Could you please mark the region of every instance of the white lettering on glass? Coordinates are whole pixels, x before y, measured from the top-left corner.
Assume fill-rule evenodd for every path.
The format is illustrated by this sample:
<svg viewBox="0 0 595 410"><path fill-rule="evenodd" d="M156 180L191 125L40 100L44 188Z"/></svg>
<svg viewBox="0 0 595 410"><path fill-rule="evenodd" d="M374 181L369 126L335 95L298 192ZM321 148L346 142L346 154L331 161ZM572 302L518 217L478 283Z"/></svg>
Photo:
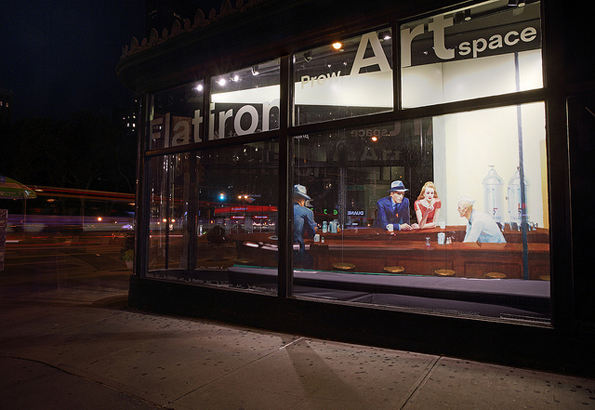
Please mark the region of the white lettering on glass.
<svg viewBox="0 0 595 410"><path fill-rule="evenodd" d="M445 38L445 28L449 27L453 25L452 18L445 19L441 16L436 16L428 26L428 30L433 32L433 48L437 57L442 60L450 60L455 58L458 49L458 56L466 56L470 55L474 58L478 58L480 54L488 49L495 50L506 47L513 47L520 42L529 43L536 40L537 36L537 30L533 27L526 27L520 33L516 30L512 30L508 32L503 36L499 34L494 34L487 40L481 37L475 39L471 41L465 41L461 43L453 49L447 49L444 42ZM408 67L412 65L412 43L415 37L425 34L425 24L420 24L412 29L406 28L401 30L401 61L403 67Z"/></svg>
<svg viewBox="0 0 595 410"><path fill-rule="evenodd" d="M248 104L244 105L237 110L231 109L224 111L216 111L216 104L211 102L209 117L209 130L208 139L213 140L250 134L257 131L261 114L257 108L253 105ZM270 128L270 123L271 111L275 108L279 109L279 99L267 102L263 102L262 107L262 131L268 131ZM215 119L217 115L218 121L218 125L217 132L215 132ZM247 128L242 127L242 118L246 118L249 120L244 122L244 126L248 124ZM226 134L226 125L228 129Z"/></svg>
<svg viewBox="0 0 595 410"><path fill-rule="evenodd" d="M170 113L166 113L164 117L154 118L156 119L151 120L151 137L153 140L162 139L164 140L164 147L169 147L170 123Z"/></svg>
<svg viewBox="0 0 595 410"><path fill-rule="evenodd" d="M244 135L253 133L257 129L259 119L259 115L255 107L251 105L245 105L239 109L237 113L234 118L234 129L237 135ZM241 118L246 114L250 117L250 126L246 129L241 128Z"/></svg>
<svg viewBox="0 0 595 410"><path fill-rule="evenodd" d="M200 110L194 110L194 117L171 116L171 113L166 113L150 121L151 131L151 139L154 141L159 140L163 140L163 147L176 146L188 144L192 142L203 142L200 133L200 124L203 122L203 118L200 114Z"/></svg>
<svg viewBox="0 0 595 410"><path fill-rule="evenodd" d="M187 145L190 141L190 130L191 132L190 123L190 118L182 117L174 117L174 121L172 142L171 146Z"/></svg>
<svg viewBox="0 0 595 410"><path fill-rule="evenodd" d="M280 99L276 99L272 101L264 103L263 106L263 110L262 127L263 131L266 131L270 130L270 121L271 109L275 107L277 107L278 108L280 103Z"/></svg>
<svg viewBox="0 0 595 410"><path fill-rule="evenodd" d="M401 30L401 54L402 66L405 67L411 66L411 53L412 49L411 46L413 39L417 36L424 34L425 30L424 28L424 24L420 24L412 30L406 29Z"/></svg>
<svg viewBox="0 0 595 410"><path fill-rule="evenodd" d="M359 45L350 74L351 75L355 75L359 74L362 68L378 65L381 72L391 71L390 65L383 50L376 32L371 32L363 35L360 41ZM372 46L373 55L365 59L365 53L368 47L368 43Z"/></svg>
<svg viewBox="0 0 595 410"><path fill-rule="evenodd" d="M328 80L333 80L341 76L341 71L337 71L339 72L335 72L324 74L318 76L314 76L304 75L300 78L301 84L302 89L309 84L311 88L316 85L321 86Z"/></svg>
<svg viewBox="0 0 595 410"><path fill-rule="evenodd" d="M233 109L229 109L231 110L219 112L219 127L218 138L220 139L225 138L225 123L228 118L233 118Z"/></svg>
<svg viewBox="0 0 595 410"><path fill-rule="evenodd" d="M194 128L194 141L195 143L200 142L202 142L202 139L200 135L200 125L203 121L203 117L200 115L201 111L199 110L195 110L194 115L194 117L192 121Z"/></svg>
<svg viewBox="0 0 595 410"><path fill-rule="evenodd" d="M453 18L444 18L444 16L437 16L433 18L433 21L428 26L429 30L434 32L433 36L434 42L434 49L437 57L441 59L446 60L454 58L455 54L454 49L446 49L445 42L445 33L444 29L453 25Z"/></svg>
<svg viewBox="0 0 595 410"><path fill-rule="evenodd" d="M535 28L531 27L526 27L521 33L521 40L524 42L530 42L536 39L537 35L537 31Z"/></svg>

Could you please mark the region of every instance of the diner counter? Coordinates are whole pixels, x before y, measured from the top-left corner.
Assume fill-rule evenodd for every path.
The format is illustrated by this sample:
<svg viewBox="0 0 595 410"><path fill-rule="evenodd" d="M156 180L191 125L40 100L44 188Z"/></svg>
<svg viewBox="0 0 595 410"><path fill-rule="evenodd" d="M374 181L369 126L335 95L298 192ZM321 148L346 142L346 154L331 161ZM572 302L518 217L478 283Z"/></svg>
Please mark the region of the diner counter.
<svg viewBox="0 0 595 410"><path fill-rule="evenodd" d="M548 280L550 273L549 238L547 230L540 228L528 232L527 249L523 248L520 231L504 231L508 243L494 244L462 243L465 231L465 226L450 226L443 229L439 228L389 233L381 230L363 229L321 234L321 242L306 239L307 250L313 259L313 269L325 271L344 271L386 274L449 276L472 278L494 278L523 279L524 254L526 249L528 269L528 278L534 280ZM267 266L276 265L277 238L269 233L231 234L229 239L236 243L238 257L252 261L258 266ZM444 232L446 237L452 237L452 243L441 245L437 242L437 232Z"/></svg>

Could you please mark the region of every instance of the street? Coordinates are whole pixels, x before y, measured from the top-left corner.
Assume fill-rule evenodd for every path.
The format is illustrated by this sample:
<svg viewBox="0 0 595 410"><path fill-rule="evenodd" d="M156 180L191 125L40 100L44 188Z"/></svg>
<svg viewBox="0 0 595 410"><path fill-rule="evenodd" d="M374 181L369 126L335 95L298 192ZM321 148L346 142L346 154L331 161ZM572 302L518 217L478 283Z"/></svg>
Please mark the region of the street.
<svg viewBox="0 0 595 410"><path fill-rule="evenodd" d="M4 270L0 272L0 303L12 303L19 302L84 305L91 301L104 298L112 298L118 295L122 298L128 289L128 279L132 271L126 268L125 264L118 259L123 240L123 236L115 236L105 233L92 233L79 236L19 235L8 236L6 244Z"/></svg>

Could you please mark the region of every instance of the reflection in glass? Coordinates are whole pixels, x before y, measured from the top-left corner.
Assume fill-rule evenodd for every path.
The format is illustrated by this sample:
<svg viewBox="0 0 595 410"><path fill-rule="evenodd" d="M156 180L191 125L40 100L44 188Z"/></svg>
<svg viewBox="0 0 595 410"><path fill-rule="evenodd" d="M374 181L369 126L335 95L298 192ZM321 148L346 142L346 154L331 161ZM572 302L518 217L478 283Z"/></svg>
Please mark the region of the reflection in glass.
<svg viewBox="0 0 595 410"><path fill-rule="evenodd" d="M165 270L172 269L187 269L188 256L187 252L189 240L188 235L188 214L190 203L188 196L191 191L187 176L189 172L190 160L189 154L179 154L152 158L150 164L150 207L151 211L149 241L149 270L161 269Z"/></svg>
<svg viewBox="0 0 595 410"><path fill-rule="evenodd" d="M294 125L302 125L337 119L389 111L393 110L392 77L392 34L390 28L368 32L363 35L302 52L294 55L295 98L294 103Z"/></svg>
<svg viewBox="0 0 595 410"><path fill-rule="evenodd" d="M272 293L276 292L278 255L277 243L278 141L267 141L151 158L149 168L151 214L149 240L149 267L150 275L161 277L228 286L254 287ZM267 273L267 280L257 285L247 284L238 273L256 268Z"/></svg>
<svg viewBox="0 0 595 410"><path fill-rule="evenodd" d="M276 241L267 247L260 246L263 239L275 238L277 227L277 217L278 145L276 141L246 144L221 149L201 150L196 159L196 166L199 170L198 189L198 209L197 216L198 224L197 269L205 270L226 270L238 265L277 268L277 254Z"/></svg>
<svg viewBox="0 0 595 410"><path fill-rule="evenodd" d="M448 299L466 302L455 307L451 302L438 303L442 309L450 308L492 316L516 314L543 317L549 316L549 249L547 171L545 144L545 111L543 102L525 105L476 111L299 136L294 138L294 182L305 187L311 200L306 204L313 212L317 237L304 237L305 247L313 262L311 267L295 266L295 285L298 293L307 296L323 295L311 287L298 286L316 280L327 280L325 297L402 306L409 302L399 294L405 289L419 296L437 286L448 293ZM532 211L520 220L503 211L497 221L489 211L495 202L505 204L519 199L508 196L503 188L492 192L490 205L485 203L485 176L493 169L507 181L522 169L527 183L523 208ZM398 192L408 209L392 208L398 213L408 213L409 223L405 225L381 226L375 223L379 218L379 204L389 201ZM464 242L471 227L461 204L461 197L470 198L466 203L477 230L481 219L474 217L481 214L490 220L490 225L504 241L485 241L491 232L485 231L476 242ZM477 292L515 294L519 300L501 305L495 298L477 302ZM417 200L432 208L438 220L424 224L422 212L416 214L414 205ZM427 300L408 300L413 306L426 305ZM437 277L448 278L448 282L437 284ZM423 193L428 186L434 187L430 195ZM493 278L507 279L503 282L487 280ZM541 296L532 300L536 292ZM433 199L437 192L439 201Z"/></svg>
<svg viewBox="0 0 595 410"><path fill-rule="evenodd" d="M149 149L155 149L164 148L202 142L201 125L204 120L204 113L201 112L203 103L203 85L201 81L156 94L152 98L150 118L149 143Z"/></svg>

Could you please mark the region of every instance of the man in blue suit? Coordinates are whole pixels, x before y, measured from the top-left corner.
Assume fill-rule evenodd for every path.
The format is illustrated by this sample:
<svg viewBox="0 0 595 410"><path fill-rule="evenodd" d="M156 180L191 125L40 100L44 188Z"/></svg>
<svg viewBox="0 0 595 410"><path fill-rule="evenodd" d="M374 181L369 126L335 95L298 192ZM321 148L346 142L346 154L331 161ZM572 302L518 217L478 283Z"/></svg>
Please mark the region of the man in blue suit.
<svg viewBox="0 0 595 410"><path fill-rule="evenodd" d="M293 237L295 243L299 244L299 250L294 250L294 267L299 267L309 269L313 267L314 259L306 250L304 239L304 232L311 237L315 236L317 226L314 220L314 216L313 211L305 206L307 201L312 200L307 194L306 186L299 185L294 185L293 199L294 197L294 213L293 217L294 221Z"/></svg>
<svg viewBox="0 0 595 410"><path fill-rule="evenodd" d="M388 196L381 199L377 202L377 210L378 212L374 227L381 228L388 231L394 231L420 229L418 224L410 225L410 213L409 200L403 196L407 190L401 180L392 181Z"/></svg>

